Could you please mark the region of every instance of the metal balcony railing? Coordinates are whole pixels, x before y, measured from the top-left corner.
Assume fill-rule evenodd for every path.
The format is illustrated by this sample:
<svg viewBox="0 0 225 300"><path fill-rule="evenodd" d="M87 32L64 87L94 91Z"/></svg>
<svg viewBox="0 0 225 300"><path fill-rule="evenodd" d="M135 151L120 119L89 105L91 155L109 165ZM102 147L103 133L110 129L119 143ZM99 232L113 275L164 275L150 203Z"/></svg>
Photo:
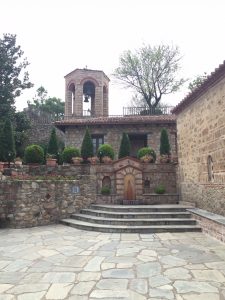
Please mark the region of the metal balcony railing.
<svg viewBox="0 0 225 300"><path fill-rule="evenodd" d="M146 106L147 107L123 107L123 116L127 116L144 115L166 115L171 114L172 109L174 108L173 106L159 107L154 107L150 108Z"/></svg>
<svg viewBox="0 0 225 300"><path fill-rule="evenodd" d="M173 113L171 112L174 107L175 106L158 107L154 108L150 108L146 106L147 107L123 107L123 115L110 115L107 117L116 117L135 116L155 115L169 115ZM76 118L93 118L97 117L94 113L89 110L83 110L83 116L74 114L70 115L66 115L64 116L64 120L66 120Z"/></svg>

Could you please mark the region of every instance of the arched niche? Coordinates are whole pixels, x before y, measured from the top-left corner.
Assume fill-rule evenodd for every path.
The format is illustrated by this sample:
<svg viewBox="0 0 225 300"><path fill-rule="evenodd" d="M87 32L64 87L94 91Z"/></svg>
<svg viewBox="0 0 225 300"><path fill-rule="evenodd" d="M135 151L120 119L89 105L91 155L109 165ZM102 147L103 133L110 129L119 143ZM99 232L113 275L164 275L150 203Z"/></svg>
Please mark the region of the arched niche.
<svg viewBox="0 0 225 300"><path fill-rule="evenodd" d="M111 178L108 176L104 176L102 180L102 187L106 187L111 188Z"/></svg>

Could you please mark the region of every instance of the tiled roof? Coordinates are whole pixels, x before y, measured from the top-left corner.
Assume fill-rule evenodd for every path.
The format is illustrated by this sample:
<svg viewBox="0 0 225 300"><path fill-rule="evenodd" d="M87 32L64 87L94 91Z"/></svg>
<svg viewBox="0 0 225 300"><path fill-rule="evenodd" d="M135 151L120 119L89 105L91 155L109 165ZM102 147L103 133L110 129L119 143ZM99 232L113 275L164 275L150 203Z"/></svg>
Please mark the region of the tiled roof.
<svg viewBox="0 0 225 300"><path fill-rule="evenodd" d="M192 103L194 102L210 88L216 84L218 82L225 77L225 62L224 60L223 64L219 65L219 67L215 69L215 71L210 74L203 82L200 86L193 90L193 92L189 93L172 111L172 113L178 114L184 109Z"/></svg>
<svg viewBox="0 0 225 300"><path fill-rule="evenodd" d="M84 68L83 69L79 68L77 68L75 69L64 76L64 78L68 76L74 72L79 70L80 71L91 71L103 73L106 78L110 81L109 77L101 70L96 70Z"/></svg>
<svg viewBox="0 0 225 300"><path fill-rule="evenodd" d="M117 125L124 124L144 124L151 123L155 124L168 123L175 123L176 121L176 116L171 114L172 115L164 115L152 116L154 115L146 116L131 116L109 117L81 118L77 118L63 119L65 120L55 122L55 126L59 128L76 125L86 125L90 126L95 125L114 125L119 124Z"/></svg>

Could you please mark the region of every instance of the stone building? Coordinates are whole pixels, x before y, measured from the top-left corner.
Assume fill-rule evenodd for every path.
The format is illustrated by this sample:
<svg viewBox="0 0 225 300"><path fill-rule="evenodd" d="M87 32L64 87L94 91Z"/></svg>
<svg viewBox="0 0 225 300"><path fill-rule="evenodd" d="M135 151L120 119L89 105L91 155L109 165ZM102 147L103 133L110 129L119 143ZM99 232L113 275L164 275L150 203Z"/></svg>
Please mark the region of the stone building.
<svg viewBox="0 0 225 300"><path fill-rule="evenodd" d="M41 111L30 108L23 109L26 114L30 122L31 127L27 132L28 140L26 141L26 145L35 144L47 145L49 141L52 129L53 129L54 125L53 126L51 115L45 112L41 112ZM63 146L65 137L64 133L60 130L56 128L56 133L58 140L61 143L59 144Z"/></svg>
<svg viewBox="0 0 225 300"><path fill-rule="evenodd" d="M124 116L109 116L108 111L109 97L108 99L109 87L109 78L105 75L103 71L83 69L76 69L65 76L65 116L64 120L55 123L56 127L65 132L65 146L74 146L80 148L87 125L92 137L95 152L100 145L104 143L110 143L115 150L115 154L118 155L119 147L123 132L127 133L131 142L131 155L136 156L138 149L145 146L151 146L159 155L160 135L162 128L166 128L168 132L172 153L176 155L176 123L175 116L171 114L168 108L161 109L159 116L155 111L154 114L144 115L147 110L135 110L135 108L130 108L124 109Z"/></svg>
<svg viewBox="0 0 225 300"><path fill-rule="evenodd" d="M181 199L186 202L194 202L200 208L216 213L221 214L225 216L225 61L203 82L203 84L188 95L177 105L173 111L177 116L177 133L178 147L179 169L179 189Z"/></svg>

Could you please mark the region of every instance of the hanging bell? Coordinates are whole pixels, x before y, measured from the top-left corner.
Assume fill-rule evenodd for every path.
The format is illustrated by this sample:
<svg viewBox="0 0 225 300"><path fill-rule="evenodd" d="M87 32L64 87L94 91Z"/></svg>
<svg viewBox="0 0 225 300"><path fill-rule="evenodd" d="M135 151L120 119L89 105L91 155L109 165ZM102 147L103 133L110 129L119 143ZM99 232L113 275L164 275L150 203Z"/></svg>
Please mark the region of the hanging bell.
<svg viewBox="0 0 225 300"><path fill-rule="evenodd" d="M84 96L84 102L87 103L89 102L89 96L90 95L86 94Z"/></svg>

